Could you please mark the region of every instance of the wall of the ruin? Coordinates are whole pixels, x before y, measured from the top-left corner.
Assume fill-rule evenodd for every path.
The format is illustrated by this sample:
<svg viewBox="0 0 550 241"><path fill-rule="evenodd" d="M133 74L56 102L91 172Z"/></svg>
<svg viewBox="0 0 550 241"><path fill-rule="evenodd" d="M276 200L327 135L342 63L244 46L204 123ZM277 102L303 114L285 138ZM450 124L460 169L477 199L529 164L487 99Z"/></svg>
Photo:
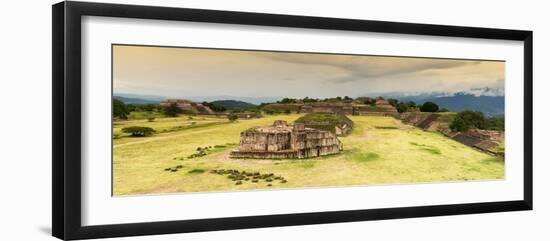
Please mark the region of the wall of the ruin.
<svg viewBox="0 0 550 241"><path fill-rule="evenodd" d="M240 145L239 149L245 151L279 151L286 150L290 148L291 134L290 132L276 133L249 132L243 132L240 137Z"/></svg>
<svg viewBox="0 0 550 241"><path fill-rule="evenodd" d="M298 124L293 127L293 131L270 129L265 130L257 129L242 132L240 138L240 145L238 149L231 152L231 157L236 158L276 159L287 158L302 158L315 157L338 153L342 149L342 145L333 132L314 129L306 129L303 124ZM274 126L279 126L284 125L286 128L286 123L275 122Z"/></svg>

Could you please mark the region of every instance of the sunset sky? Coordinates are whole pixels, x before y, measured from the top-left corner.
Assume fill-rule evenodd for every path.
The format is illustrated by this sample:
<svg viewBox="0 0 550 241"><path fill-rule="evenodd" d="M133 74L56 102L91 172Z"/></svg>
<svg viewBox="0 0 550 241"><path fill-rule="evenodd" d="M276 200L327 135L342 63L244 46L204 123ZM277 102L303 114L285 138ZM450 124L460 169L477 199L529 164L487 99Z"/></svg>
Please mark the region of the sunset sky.
<svg viewBox="0 0 550 241"><path fill-rule="evenodd" d="M504 89L505 63L500 61L481 61L417 58L298 53L179 48L130 46L113 46L113 83L114 93L125 93L183 98L187 96L238 96L247 97L280 96L299 98L307 96L317 98L340 96L364 96L370 93L401 92L454 92L483 87Z"/></svg>

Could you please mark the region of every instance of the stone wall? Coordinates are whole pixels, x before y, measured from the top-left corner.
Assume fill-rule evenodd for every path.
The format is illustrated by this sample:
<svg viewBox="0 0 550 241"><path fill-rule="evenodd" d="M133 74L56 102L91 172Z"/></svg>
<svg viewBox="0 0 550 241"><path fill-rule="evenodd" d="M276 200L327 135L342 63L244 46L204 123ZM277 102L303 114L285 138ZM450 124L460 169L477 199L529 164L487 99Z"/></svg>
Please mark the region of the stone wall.
<svg viewBox="0 0 550 241"><path fill-rule="evenodd" d="M282 121L277 121L270 127L260 127L252 128L241 133L240 140L240 145L238 149L234 150L230 153L230 157L235 158L275 159L290 158L306 158L323 156L338 153L343 149L343 146L334 133L328 131L308 128L303 124L296 124L293 126L288 126L286 122Z"/></svg>
<svg viewBox="0 0 550 241"><path fill-rule="evenodd" d="M241 133L240 140L240 145L239 149L243 151L279 151L286 150L290 148L291 135L290 131L286 132L274 133L267 133L255 131L246 131Z"/></svg>

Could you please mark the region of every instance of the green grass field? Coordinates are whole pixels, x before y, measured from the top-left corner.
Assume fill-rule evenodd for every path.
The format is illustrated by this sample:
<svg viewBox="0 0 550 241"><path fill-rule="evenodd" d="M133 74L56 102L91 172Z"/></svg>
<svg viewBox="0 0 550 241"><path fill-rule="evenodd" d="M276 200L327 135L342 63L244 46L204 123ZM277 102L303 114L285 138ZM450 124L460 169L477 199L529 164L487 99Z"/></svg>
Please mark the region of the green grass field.
<svg viewBox="0 0 550 241"><path fill-rule="evenodd" d="M282 119L291 122L301 116L296 114L269 116L260 119L242 120L232 123L224 119L200 117L157 118L153 123L146 120L116 121L113 126L113 133L119 135L113 142L113 195L126 195L183 192L226 191L239 190L358 185L417 183L502 179L504 175L504 160L475 150L435 132L427 132L405 124L391 117L349 116L354 122L354 129L346 137L339 137L344 146L344 152L320 158L276 160L232 159L227 156L230 151L238 146L240 132L253 126L271 125L274 120ZM217 169L233 169L250 172L272 173L276 176L283 176L287 183L278 180L253 182L247 181L238 186L225 175L213 174L209 171ZM134 125L153 127L158 133L149 137L129 137L119 132L122 127ZM188 158L197 152L197 147L211 146L203 157Z"/></svg>

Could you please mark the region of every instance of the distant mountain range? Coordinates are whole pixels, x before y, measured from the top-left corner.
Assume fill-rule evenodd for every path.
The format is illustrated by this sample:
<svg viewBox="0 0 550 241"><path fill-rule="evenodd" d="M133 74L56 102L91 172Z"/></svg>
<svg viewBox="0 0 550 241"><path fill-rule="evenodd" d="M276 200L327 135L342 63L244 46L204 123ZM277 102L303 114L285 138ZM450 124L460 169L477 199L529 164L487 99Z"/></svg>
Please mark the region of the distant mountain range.
<svg viewBox="0 0 550 241"><path fill-rule="evenodd" d="M144 95L136 94L118 93L114 93L114 97L126 103L127 104L132 103L136 104L147 103L160 103L162 100L171 98L178 99L185 99L197 102L204 102L202 101L210 102L224 100L234 100L238 101L247 102L251 104L258 105L262 103L269 103L277 101L282 99L284 97L277 96L255 97L251 97L225 96L226 95L218 96L183 96L179 97L175 96L166 96ZM126 102L122 99L125 99L130 102Z"/></svg>
<svg viewBox="0 0 550 241"><path fill-rule="evenodd" d="M490 116L503 115L505 106L504 93L504 89L483 87L481 88L473 88L468 90L455 92L392 92L369 94L363 95L371 97L382 96L386 98L393 98L402 101L413 101L419 104L429 101L433 102L444 108L455 112L462 111L467 109L480 111ZM207 101L224 107L229 110L250 107L264 103L271 103L282 99L283 97L276 96L266 97L248 97L226 96L191 96L183 98L197 102ZM117 93L113 97L122 101L127 104L158 104L161 100L171 98L181 98L183 97L168 97L149 95Z"/></svg>
<svg viewBox="0 0 550 241"><path fill-rule="evenodd" d="M504 90L485 87L483 88L477 88L453 93L445 92L410 93L391 93L379 94L387 98L393 98L402 101L413 101L419 104L429 101L436 103L442 108L445 108L451 111L456 112L462 111L467 109L479 111L491 116L503 115L505 107Z"/></svg>
<svg viewBox="0 0 550 241"><path fill-rule="evenodd" d="M247 108L256 107L256 105L247 102L232 100L216 100L218 101L209 102L215 105L222 106L226 108L228 110L242 109Z"/></svg>
<svg viewBox="0 0 550 241"><path fill-rule="evenodd" d="M419 104L429 101L433 102L437 104L442 108L445 108L453 112L457 112L469 109L470 110L476 110L484 113L491 116L500 115L504 114L505 103L504 96L477 96L470 94L458 93L452 96L431 97L427 98L421 97L403 97L398 99L402 101L413 101Z"/></svg>
<svg viewBox="0 0 550 241"><path fill-rule="evenodd" d="M125 103L126 104L158 104L160 103L160 99L159 101L155 100L138 98L127 97L123 96L118 96L116 95L112 97Z"/></svg>

